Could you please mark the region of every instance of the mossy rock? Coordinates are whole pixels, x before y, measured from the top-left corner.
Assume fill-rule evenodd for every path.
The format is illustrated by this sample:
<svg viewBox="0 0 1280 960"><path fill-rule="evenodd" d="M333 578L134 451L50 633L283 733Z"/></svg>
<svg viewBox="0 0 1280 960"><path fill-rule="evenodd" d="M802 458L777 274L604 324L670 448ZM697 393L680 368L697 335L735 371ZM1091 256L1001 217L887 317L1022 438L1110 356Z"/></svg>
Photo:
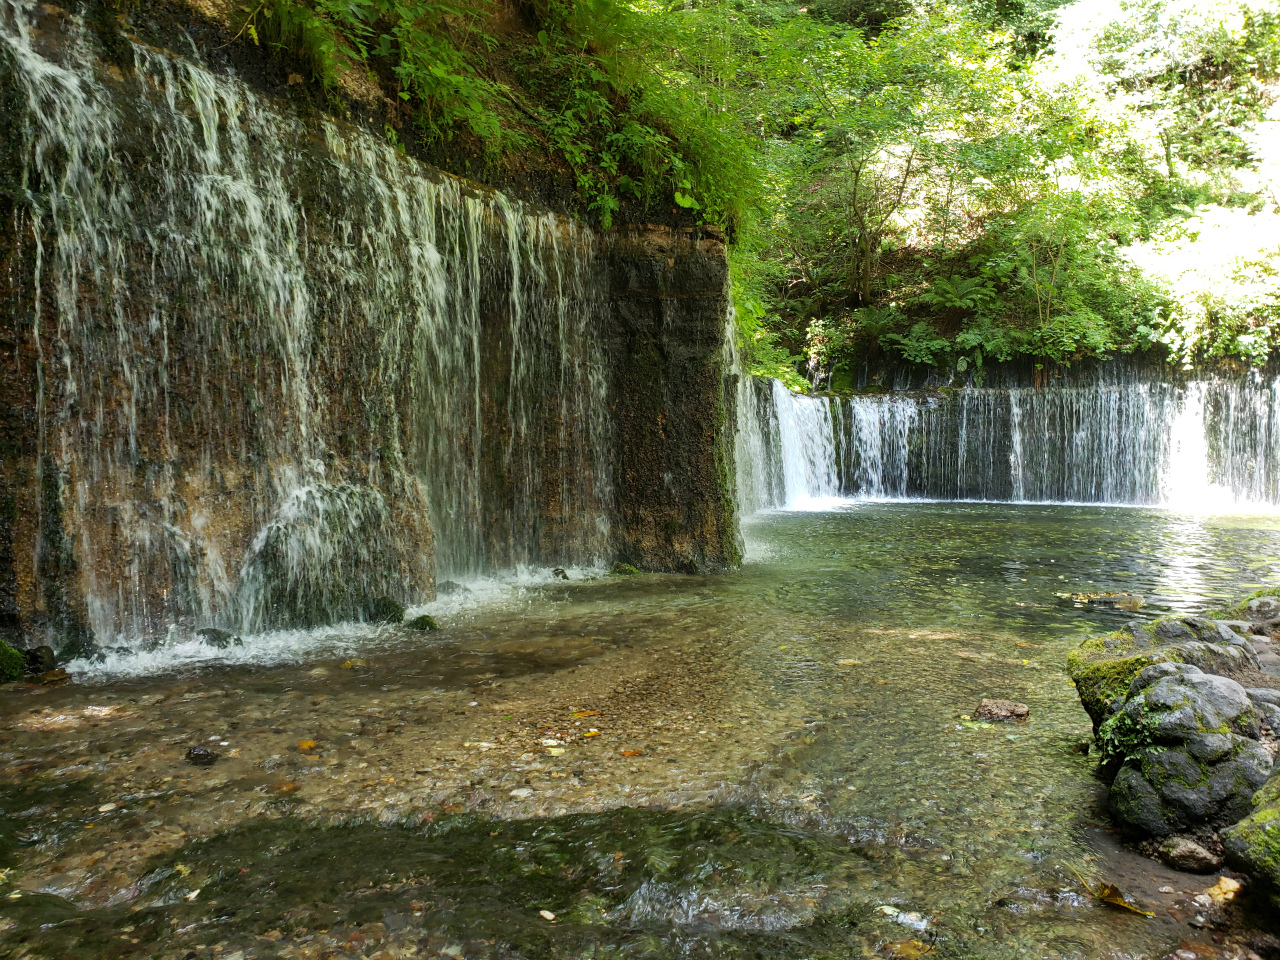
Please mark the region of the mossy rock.
<svg viewBox="0 0 1280 960"><path fill-rule="evenodd" d="M628 576L638 575L640 571L632 565L620 562L615 562L610 569L611 575Z"/></svg>
<svg viewBox="0 0 1280 960"><path fill-rule="evenodd" d="M404 620L405 608L392 598L383 596L375 599L366 604L363 609L364 619L371 623L379 623L398 624Z"/></svg>
<svg viewBox="0 0 1280 960"><path fill-rule="evenodd" d="M24 673L27 659L23 653L3 641L0 641L0 682L7 683L16 681L21 679Z"/></svg>
<svg viewBox="0 0 1280 960"><path fill-rule="evenodd" d="M1228 861L1236 868L1249 873L1255 884L1266 891L1276 912L1272 914L1274 924L1280 916L1280 776L1274 776L1253 797L1253 810L1247 817L1223 832L1224 848Z"/></svg>
<svg viewBox="0 0 1280 960"><path fill-rule="evenodd" d="M1271 597L1280 601L1280 587L1273 586L1260 589L1250 594L1229 608L1210 612L1203 615L1208 619L1235 620L1250 620L1248 606L1251 601L1265 597Z"/></svg>
<svg viewBox="0 0 1280 960"><path fill-rule="evenodd" d="M430 615L423 614L405 622L403 625L410 629L420 631L435 631L440 628L435 618Z"/></svg>
<svg viewBox="0 0 1280 960"><path fill-rule="evenodd" d="M1142 669L1155 663L1166 662L1170 659L1167 654L1155 652L1132 655L1133 643L1131 637L1126 645L1120 633L1104 638L1092 638L1085 641L1068 655L1068 673L1076 688L1082 704L1092 720L1095 734L1111 713L1110 705L1118 698L1126 696L1133 680ZM1106 646L1105 641L1111 639L1117 642L1111 649Z"/></svg>
<svg viewBox="0 0 1280 960"><path fill-rule="evenodd" d="M203 643L216 649L226 649L232 646L244 646L241 638L227 631L211 627L196 630L197 635Z"/></svg>

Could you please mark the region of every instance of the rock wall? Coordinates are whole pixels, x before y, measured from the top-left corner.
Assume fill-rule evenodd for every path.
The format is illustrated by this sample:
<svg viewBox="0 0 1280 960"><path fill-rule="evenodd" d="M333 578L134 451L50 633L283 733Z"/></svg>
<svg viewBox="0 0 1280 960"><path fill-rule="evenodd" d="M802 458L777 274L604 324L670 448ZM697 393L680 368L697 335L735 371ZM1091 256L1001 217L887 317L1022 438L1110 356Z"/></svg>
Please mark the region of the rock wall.
<svg viewBox="0 0 1280 960"><path fill-rule="evenodd" d="M363 617L380 596L411 604L432 598L436 575L462 576L520 565L629 562L646 569L703 572L731 567L739 557L731 484L733 417L722 348L728 303L723 239L716 230L643 225L605 234L422 165L359 129L286 103L168 51L135 42L105 57L101 41L72 11L14 1L0 11L0 545L0 632L24 645L49 642L69 655L95 644L144 644L213 624L245 632Z"/></svg>

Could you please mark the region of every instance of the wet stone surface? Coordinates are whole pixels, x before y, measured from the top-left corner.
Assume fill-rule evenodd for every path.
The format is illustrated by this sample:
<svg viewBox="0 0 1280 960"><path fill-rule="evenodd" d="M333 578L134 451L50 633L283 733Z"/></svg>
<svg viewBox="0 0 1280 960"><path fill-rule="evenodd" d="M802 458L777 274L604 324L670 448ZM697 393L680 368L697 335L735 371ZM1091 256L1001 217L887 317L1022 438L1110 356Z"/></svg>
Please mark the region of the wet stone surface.
<svg viewBox="0 0 1280 960"><path fill-rule="evenodd" d="M276 666L238 663L263 637L142 679L86 675L65 686L15 685L0 690L0 953L17 957L580 957L584 956L963 957L1242 957L1267 945L1251 928L1246 899L1207 908L1195 902L1218 878L1181 872L1123 847L1108 830L1103 791L1084 752L1092 728L1061 665L1080 638L1122 625L1133 612L1063 604L1055 592L1129 590L1147 598L1141 615L1198 614L1280 573L1257 559L1280 554L1280 524L1268 519L1192 520L1133 510L920 505L767 516L747 529L752 561L739 573L713 579L649 576L548 579L497 604L425 607L441 629L427 632L390 624ZM1114 884L1155 916L1149 918L1100 903L1077 878ZM1028 705L1024 721L992 723L969 717L983 697ZM205 768L183 759L196 746L219 756Z"/></svg>

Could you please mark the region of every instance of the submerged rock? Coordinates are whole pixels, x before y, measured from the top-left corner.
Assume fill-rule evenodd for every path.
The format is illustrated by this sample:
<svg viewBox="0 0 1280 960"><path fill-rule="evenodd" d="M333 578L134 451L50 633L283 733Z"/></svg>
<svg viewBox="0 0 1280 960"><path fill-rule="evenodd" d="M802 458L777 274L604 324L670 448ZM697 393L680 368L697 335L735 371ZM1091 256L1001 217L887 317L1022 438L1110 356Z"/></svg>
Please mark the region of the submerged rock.
<svg viewBox="0 0 1280 960"><path fill-rule="evenodd" d="M983 698L971 715L974 721L998 721L1025 720L1029 714L1029 709L1027 705L1008 700Z"/></svg>
<svg viewBox="0 0 1280 960"><path fill-rule="evenodd" d="M468 587L454 581L446 580L436 584L436 593L441 596L447 596L457 594L468 594L472 592Z"/></svg>
<svg viewBox="0 0 1280 960"><path fill-rule="evenodd" d="M404 620L405 610L403 606L392 598L383 596L375 599L367 604L363 611L364 619L371 623L400 623Z"/></svg>
<svg viewBox="0 0 1280 960"><path fill-rule="evenodd" d="M437 621L430 615L424 614L406 621L404 625L409 629L421 631L435 631L439 629Z"/></svg>
<svg viewBox="0 0 1280 960"><path fill-rule="evenodd" d="M1169 866L1175 869L1193 873L1209 873L1220 868L1222 864L1222 859L1195 841L1185 837L1171 837L1159 846L1159 858Z"/></svg>
<svg viewBox="0 0 1280 960"><path fill-rule="evenodd" d="M25 653L25 670L28 675L38 676L57 669L57 659L52 647L45 645L28 649Z"/></svg>
<svg viewBox="0 0 1280 960"><path fill-rule="evenodd" d="M232 646L244 646L241 638L227 631L211 627L198 630L197 635L206 645L218 649L226 649Z"/></svg>
<svg viewBox="0 0 1280 960"><path fill-rule="evenodd" d="M1251 798L1271 774L1272 754L1257 740L1260 730L1257 714L1243 687L1229 678L1207 674L1188 664L1160 663L1143 668L1131 683L1130 696L1121 709L1102 725L1098 735L1106 761L1120 766L1111 787L1109 807L1114 818L1130 832L1161 837L1201 827L1220 827L1234 822L1247 813Z"/></svg>
<svg viewBox="0 0 1280 960"><path fill-rule="evenodd" d="M204 767L211 766L219 759L219 755L201 746L195 746L188 749L183 757L185 761L195 766Z"/></svg>

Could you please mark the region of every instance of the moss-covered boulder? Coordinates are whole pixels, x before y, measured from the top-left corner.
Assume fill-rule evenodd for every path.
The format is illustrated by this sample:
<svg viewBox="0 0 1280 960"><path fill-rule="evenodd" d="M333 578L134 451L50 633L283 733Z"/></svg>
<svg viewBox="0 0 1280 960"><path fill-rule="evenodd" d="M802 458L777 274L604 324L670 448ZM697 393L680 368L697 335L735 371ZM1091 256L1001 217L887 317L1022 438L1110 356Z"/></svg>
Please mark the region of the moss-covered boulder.
<svg viewBox="0 0 1280 960"><path fill-rule="evenodd" d="M1280 913L1280 776L1275 776L1252 799L1252 812L1237 824L1222 832L1224 851L1229 863L1235 868L1249 873L1254 882L1269 896L1276 911Z"/></svg>
<svg viewBox="0 0 1280 960"><path fill-rule="evenodd" d="M424 614L405 621L404 626L410 629L420 631L435 631L439 629L438 623L433 616Z"/></svg>
<svg viewBox="0 0 1280 960"><path fill-rule="evenodd" d="M23 653L3 641L0 641L0 682L6 683L20 680L25 670L26 659Z"/></svg>
<svg viewBox="0 0 1280 960"><path fill-rule="evenodd" d="M1150 622L1134 621L1115 632L1083 641L1068 657L1068 671L1097 734L1103 722L1118 711L1128 697L1130 685L1142 670L1157 663L1188 663L1205 672L1230 677L1245 676L1256 672L1259 667L1256 651L1247 639L1222 621L1187 617L1162 619Z"/></svg>
<svg viewBox="0 0 1280 960"><path fill-rule="evenodd" d="M1273 757L1259 741L1259 717L1245 689L1231 679L1206 673L1189 664L1161 663L1145 667L1133 680L1124 706L1102 724L1098 736L1105 762L1120 764L1112 784L1109 807L1116 821L1133 834L1163 836L1204 827L1215 828L1234 823L1248 812L1251 799L1271 773Z"/></svg>
<svg viewBox="0 0 1280 960"><path fill-rule="evenodd" d="M1127 697L1130 685L1141 670L1156 663L1169 662L1168 655L1157 652L1135 652L1132 643L1123 644L1124 638L1120 635L1088 639L1068 655L1068 671L1083 705L1093 723L1095 736L1105 721L1117 711Z"/></svg>

